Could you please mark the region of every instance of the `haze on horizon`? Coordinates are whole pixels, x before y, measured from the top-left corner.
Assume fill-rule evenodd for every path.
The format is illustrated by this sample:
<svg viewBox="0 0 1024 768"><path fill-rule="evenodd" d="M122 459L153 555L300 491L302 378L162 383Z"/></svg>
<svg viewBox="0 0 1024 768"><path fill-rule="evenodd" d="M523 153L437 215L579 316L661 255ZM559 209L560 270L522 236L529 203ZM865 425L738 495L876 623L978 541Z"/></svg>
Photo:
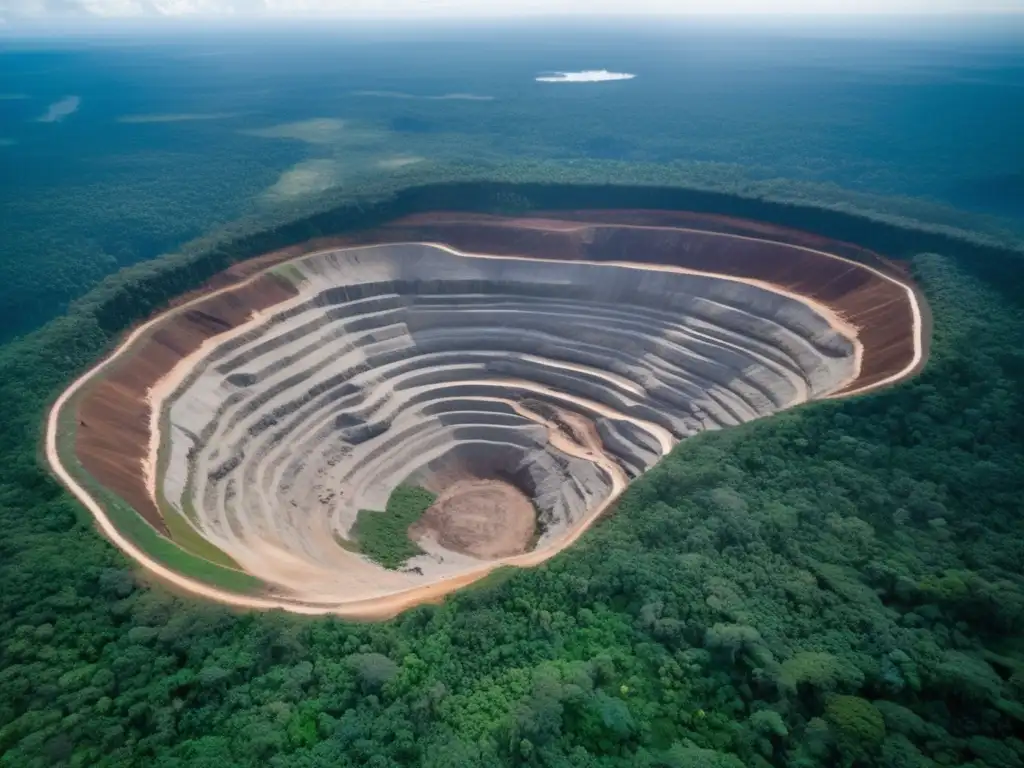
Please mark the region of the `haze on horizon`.
<svg viewBox="0 0 1024 768"><path fill-rule="evenodd" d="M703 0L500 0L484 3L477 0L0 0L0 21L81 18L122 19L153 17L181 18L214 16L241 19L272 17L318 17L408 19L476 19L500 17L593 16L734 16L741 15L824 16L849 15L860 16L901 14L916 15L949 15L1024 14L1024 0L839 0L717 0L713 4Z"/></svg>

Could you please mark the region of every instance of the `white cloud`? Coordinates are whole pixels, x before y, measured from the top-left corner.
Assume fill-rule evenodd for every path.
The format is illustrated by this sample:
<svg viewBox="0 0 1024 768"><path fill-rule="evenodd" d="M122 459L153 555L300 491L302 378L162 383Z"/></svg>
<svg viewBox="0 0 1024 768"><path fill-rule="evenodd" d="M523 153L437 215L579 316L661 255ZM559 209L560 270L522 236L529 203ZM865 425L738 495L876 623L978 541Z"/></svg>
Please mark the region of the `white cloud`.
<svg viewBox="0 0 1024 768"><path fill-rule="evenodd" d="M377 161L376 165L380 168L388 170L393 170L424 162L426 158L418 156L399 156L388 158Z"/></svg>
<svg viewBox="0 0 1024 768"><path fill-rule="evenodd" d="M587 83L635 79L635 74L613 72L606 70L587 70L576 72L558 72L536 77L537 82L560 83Z"/></svg>
<svg viewBox="0 0 1024 768"><path fill-rule="evenodd" d="M268 202L281 202L328 190L339 182L340 168L336 162L328 159L318 159L301 162L281 174L278 180L264 192L264 199Z"/></svg>
<svg viewBox="0 0 1024 768"><path fill-rule="evenodd" d="M78 110L81 100L79 96L70 96L50 104L46 112L36 120L37 122L48 123L60 122L65 118Z"/></svg>
<svg viewBox="0 0 1024 768"><path fill-rule="evenodd" d="M337 142L345 128L345 121L333 118L315 118L303 121L281 124L265 128L242 131L244 133L265 138L298 140L312 144L331 144Z"/></svg>

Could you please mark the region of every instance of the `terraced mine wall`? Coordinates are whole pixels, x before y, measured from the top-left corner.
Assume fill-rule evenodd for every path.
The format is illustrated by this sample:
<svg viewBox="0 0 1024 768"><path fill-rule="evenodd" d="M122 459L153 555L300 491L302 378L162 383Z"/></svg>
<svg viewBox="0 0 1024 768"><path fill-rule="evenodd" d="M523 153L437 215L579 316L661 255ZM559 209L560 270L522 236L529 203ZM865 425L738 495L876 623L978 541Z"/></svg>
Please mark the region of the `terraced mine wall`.
<svg viewBox="0 0 1024 768"><path fill-rule="evenodd" d="M105 486L125 500L151 525L164 535L168 530L152 496L147 490L139 468L145 457L150 434L150 409L146 393L179 361L185 352L199 347L202 343L247 320L252 312L270 307L295 294L294 288L284 280L268 275L229 293L203 309L186 313L183 322L156 329L141 347L141 353L132 357L129 365L119 365L95 384L79 409L76 433L76 449L87 470Z"/></svg>
<svg viewBox="0 0 1024 768"><path fill-rule="evenodd" d="M819 249L851 259L903 282L911 278L899 265L856 245L833 242L807 233L720 216L705 216L688 212L634 211L578 211L539 213L528 219L453 213L431 213L408 217L367 234L366 240L444 242L469 252L507 255L528 254L551 259L591 259L599 262L640 261L762 281L835 308L859 329L865 357L855 386L867 389L910 363L915 351L906 330L912 322L903 292L897 285L838 260L823 258ZM744 238L721 237L721 232Z"/></svg>
<svg viewBox="0 0 1024 768"><path fill-rule="evenodd" d="M241 271L223 277L240 283L188 304L141 333L79 403L75 455L87 473L128 501L163 535L176 515L234 562L302 605L344 605L484 572L495 563L534 564L570 543L636 477L689 434L745 422L812 399L857 392L910 375L922 362L922 321L902 270L870 252L761 224L681 213L576 211L561 218L506 218L450 213L422 214L333 241L335 246L297 259L287 250L244 265L250 269L288 262L245 280ZM383 510L398 484L420 485L442 496L413 531L422 554L388 573L353 552L356 520L368 510Z"/></svg>
<svg viewBox="0 0 1024 768"><path fill-rule="evenodd" d="M366 240L358 225L388 219L393 213L440 207L472 211L514 208L521 212L535 206L564 209L558 214L565 220L585 221L596 215L605 221L655 228L665 226L669 215L675 227L701 227L817 249L829 243L828 250L894 275L904 273L899 264L884 260L860 245L829 241L820 235L847 232L855 242L871 244L888 255L934 250L953 254L976 271L999 274L1001 266L1021 257L1018 252L950 234L897 226L853 215L770 202L739 199L731 212L757 210L763 221L751 222L716 213L649 211L639 220L637 210L621 211L566 210L585 204L604 206L617 202L631 209L654 200L663 208L686 198L694 209L720 204L724 196L692 191L551 185L447 184L405 190L381 201L355 206L344 206L184 257L170 257L122 274L75 306L71 322L60 330L77 349L85 348L173 298L205 282L208 290L242 282L264 267L296 256L309 249L330 245L353 245ZM627 480L657 458L658 448L647 434L630 423L614 423L582 408L600 443ZM443 489L470 465L475 452L470 450L454 471L442 461L433 463L411 479ZM183 551L175 557L175 570L182 573L211 573L210 563ZM216 312L191 317L208 328L197 332L212 338L220 326ZM528 496L537 492L519 473L507 472L504 478ZM288 275L272 276L276 291L289 295L296 287ZM413 216L402 225L409 228L438 225ZM277 601L254 600L240 604L262 607L282 606ZM74 443L77 424L71 425L61 444ZM549 441L555 436L560 419L549 419ZM129 538L148 552L156 551L132 533ZM816 230L814 234L779 226L779 222ZM99 327L101 334L87 338L77 331ZM304 245L290 245L308 235L319 238ZM155 530L159 530L159 510L150 516ZM119 496L130 496L130 489L118 488ZM1013 292L1012 283L1003 282L1003 289ZM107 455L108 467L120 463ZM802 212L811 212L806 220L799 220ZM210 276L217 267L228 268ZM494 461L483 462L492 470Z"/></svg>

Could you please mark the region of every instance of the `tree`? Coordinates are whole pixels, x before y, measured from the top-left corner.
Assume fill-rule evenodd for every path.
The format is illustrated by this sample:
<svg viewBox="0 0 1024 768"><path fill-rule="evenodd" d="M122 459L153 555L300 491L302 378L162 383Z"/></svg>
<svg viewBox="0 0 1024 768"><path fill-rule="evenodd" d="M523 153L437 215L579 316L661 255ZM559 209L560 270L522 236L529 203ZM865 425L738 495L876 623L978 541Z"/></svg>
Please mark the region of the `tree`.
<svg viewBox="0 0 1024 768"><path fill-rule="evenodd" d="M379 692L381 688L398 674L399 666L389 658L379 653L357 653L347 657L346 661L349 667L355 672L357 679L364 691L374 693Z"/></svg>
<svg viewBox="0 0 1024 768"><path fill-rule="evenodd" d="M863 755L877 751L885 737L885 724L881 713L868 701L860 697L845 695L833 695L828 698L825 711L825 719L835 734L839 748L846 758L851 761Z"/></svg>
<svg viewBox="0 0 1024 768"><path fill-rule="evenodd" d="M783 662L780 669L779 683L783 688L794 691L802 685L806 685L820 692L829 692L838 688L857 689L863 682L863 673L853 665L838 658L828 652L800 652Z"/></svg>
<svg viewBox="0 0 1024 768"><path fill-rule="evenodd" d="M736 656L751 650L762 642L761 635L754 627L738 624L717 623L706 631L704 642L706 647L713 649L720 649L728 652L731 661L735 661Z"/></svg>

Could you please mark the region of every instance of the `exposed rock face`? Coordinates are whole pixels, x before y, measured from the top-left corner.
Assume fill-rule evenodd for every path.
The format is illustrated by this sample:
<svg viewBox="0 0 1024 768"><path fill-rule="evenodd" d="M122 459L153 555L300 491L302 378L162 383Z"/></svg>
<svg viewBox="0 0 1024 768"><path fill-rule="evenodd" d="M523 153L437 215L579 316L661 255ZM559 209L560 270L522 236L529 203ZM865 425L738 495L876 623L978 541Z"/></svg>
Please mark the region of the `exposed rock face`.
<svg viewBox="0 0 1024 768"><path fill-rule="evenodd" d="M696 432L745 422L841 388L857 374L856 345L809 305L759 286L709 276L620 265L472 256L428 244L396 244L343 249L293 262L302 277L298 296L209 349L166 405L171 446L161 489L170 503L184 510L182 496L190 496L199 530L230 554L241 556L253 540L270 542L325 568L338 556L334 537L349 538L359 509L383 509L394 486L410 477L428 486L436 463L472 466L476 478L513 478L535 503L543 532L539 545L556 541L611 494L611 478L598 464L557 446L535 408L526 415L515 405L530 398L598 423L624 470L633 475L651 466L669 445ZM411 564L427 572L435 562L460 555L438 544Z"/></svg>
<svg viewBox="0 0 1024 768"><path fill-rule="evenodd" d="M804 402L898 379L920 363L921 329L913 294L880 258L872 269L820 252L829 244L798 233L783 233L804 246L663 226L683 213L602 212L614 225L551 219L511 220L449 213L416 217L352 239L344 246L311 255L172 315L82 400L76 446L84 467L164 531L155 493L189 519L200 533L251 572L306 602L340 602L382 595L478 570L491 559L538 563L543 557L517 556L529 543L549 554L571 541L627 482L656 463L675 443L698 432L739 424ZM343 546L361 509L383 510L391 492L400 482L423 486L441 497L412 533L424 551L402 572L386 572ZM722 219L721 228L759 235L758 225ZM507 523L486 520L485 508Z"/></svg>

